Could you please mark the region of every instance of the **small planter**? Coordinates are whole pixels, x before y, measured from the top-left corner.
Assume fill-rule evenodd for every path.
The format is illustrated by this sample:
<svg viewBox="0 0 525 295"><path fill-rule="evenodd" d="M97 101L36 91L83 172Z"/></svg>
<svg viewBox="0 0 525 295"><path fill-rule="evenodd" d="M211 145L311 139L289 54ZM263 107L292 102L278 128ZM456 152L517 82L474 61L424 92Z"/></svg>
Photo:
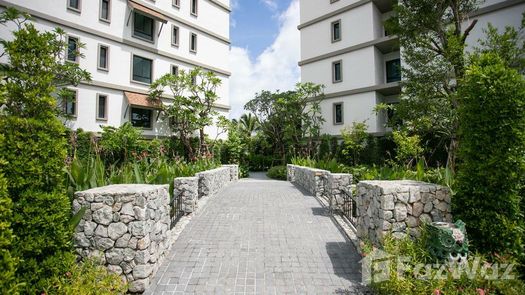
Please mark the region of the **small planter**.
<svg viewBox="0 0 525 295"><path fill-rule="evenodd" d="M467 262L468 248L468 241L464 222L459 219L456 223L438 222L434 222L427 225L428 238L427 242L427 246L430 254L437 259L443 262L446 261L453 263L457 263L461 264Z"/></svg>

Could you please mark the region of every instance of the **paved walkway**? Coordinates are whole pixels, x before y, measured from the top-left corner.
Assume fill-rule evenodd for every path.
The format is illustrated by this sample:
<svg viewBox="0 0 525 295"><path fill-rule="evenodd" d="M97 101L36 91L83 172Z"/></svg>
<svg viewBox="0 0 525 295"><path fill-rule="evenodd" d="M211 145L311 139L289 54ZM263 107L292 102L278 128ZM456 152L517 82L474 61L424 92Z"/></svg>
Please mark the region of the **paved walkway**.
<svg viewBox="0 0 525 295"><path fill-rule="evenodd" d="M302 192L288 182L265 180L264 176L256 174L254 178L240 181L226 188L217 196L211 198L201 212L193 218L174 244L171 252L162 265L146 294L165 295L190 294L362 294L356 290L361 277L359 257L350 241L345 238L315 198Z"/></svg>

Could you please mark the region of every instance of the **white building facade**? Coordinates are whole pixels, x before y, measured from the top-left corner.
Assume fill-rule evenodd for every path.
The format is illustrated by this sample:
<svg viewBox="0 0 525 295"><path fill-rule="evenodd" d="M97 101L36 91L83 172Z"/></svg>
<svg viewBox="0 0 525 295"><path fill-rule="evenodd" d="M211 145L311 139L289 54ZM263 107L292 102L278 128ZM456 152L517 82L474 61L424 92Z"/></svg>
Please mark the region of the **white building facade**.
<svg viewBox="0 0 525 295"><path fill-rule="evenodd" d="M66 123L70 128L96 132L101 132L101 126L120 126L127 122L142 129L145 137L159 137L172 135L168 125L159 114L157 107L146 99L150 84L163 75L183 70L187 71L198 67L214 73L223 81L217 91L219 98L214 107L220 115L229 116L229 53L230 49L229 32L229 17L230 13L229 0L9 0L0 0L0 10L10 6L30 14L38 30L52 30L60 26L67 34L68 52L65 57L71 62L78 62L81 68L91 72L92 82L82 82L78 87L70 88L75 92L76 100L63 106L71 118ZM12 27L0 28L0 37L10 39ZM79 51L85 58L78 58L74 53L80 43L85 45ZM217 131L215 127L210 126L207 131L212 138ZM169 91L162 102L170 104Z"/></svg>
<svg viewBox="0 0 525 295"><path fill-rule="evenodd" d="M321 132L326 134L340 135L342 129L354 122L365 122L368 127L368 132L379 135L389 131L386 127L388 114L375 112L376 106L380 103L392 104L398 101L401 90L399 82L401 78L401 63L399 41L396 36L389 35L383 24L393 13L393 0L326 0L320 1L300 0L300 10L301 58L300 62L302 82L312 82L325 85L325 99L321 101L321 109L325 122ZM507 26L519 27L525 10L525 0L487 0L471 17L479 20L467 41L471 46L484 36L483 30L489 22L499 28Z"/></svg>

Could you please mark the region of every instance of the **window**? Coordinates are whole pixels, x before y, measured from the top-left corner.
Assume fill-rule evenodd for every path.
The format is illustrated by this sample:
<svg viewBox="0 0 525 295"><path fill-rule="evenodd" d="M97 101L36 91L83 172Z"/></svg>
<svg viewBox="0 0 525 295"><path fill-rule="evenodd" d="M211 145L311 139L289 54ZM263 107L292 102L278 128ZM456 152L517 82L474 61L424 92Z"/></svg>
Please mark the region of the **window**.
<svg viewBox="0 0 525 295"><path fill-rule="evenodd" d="M331 26L332 42L336 42L341 40L341 20L337 20L337 21L332 22Z"/></svg>
<svg viewBox="0 0 525 295"><path fill-rule="evenodd" d="M149 109L145 109L132 107L131 110L131 122L133 127L148 128L146 129L152 128L152 117L153 111Z"/></svg>
<svg viewBox="0 0 525 295"><path fill-rule="evenodd" d="M173 46L179 46L179 27L175 26L173 26L172 29L172 41L171 41Z"/></svg>
<svg viewBox="0 0 525 295"><path fill-rule="evenodd" d="M81 0L66 0L68 1L67 8L74 11L79 12L81 11Z"/></svg>
<svg viewBox="0 0 525 295"><path fill-rule="evenodd" d="M191 2L191 14L195 16L197 16L198 12L198 0L190 0Z"/></svg>
<svg viewBox="0 0 525 295"><path fill-rule="evenodd" d="M391 60L386 62L386 77L387 83L395 82L401 80L401 68L400 59L394 59L396 60Z"/></svg>
<svg viewBox="0 0 525 295"><path fill-rule="evenodd" d="M99 15L100 20L107 22L111 21L110 20L110 0L100 0L100 17Z"/></svg>
<svg viewBox="0 0 525 295"><path fill-rule="evenodd" d="M197 52L197 35L195 33L191 33L190 36L190 51L193 52Z"/></svg>
<svg viewBox="0 0 525 295"><path fill-rule="evenodd" d="M65 98L64 96L63 105L62 103L64 113L69 116L76 116L77 95L77 91L72 89L67 89L67 93Z"/></svg>
<svg viewBox="0 0 525 295"><path fill-rule="evenodd" d="M133 36L138 38L143 39L150 41L154 41L154 20L151 18L135 11L134 13Z"/></svg>
<svg viewBox="0 0 525 295"><path fill-rule="evenodd" d="M180 8L180 0L173 0L172 3L173 6L177 8Z"/></svg>
<svg viewBox="0 0 525 295"><path fill-rule="evenodd" d="M179 71L179 67L175 65L172 65L171 68L171 74L177 76Z"/></svg>
<svg viewBox="0 0 525 295"><path fill-rule="evenodd" d="M342 62L340 59L339 61L333 62L332 65L332 73L333 83L343 82L342 81Z"/></svg>
<svg viewBox="0 0 525 295"><path fill-rule="evenodd" d="M97 97L97 114L96 119L99 120L107 120L107 107L108 99L107 95L98 94Z"/></svg>
<svg viewBox="0 0 525 295"><path fill-rule="evenodd" d="M331 4L336 2L340 0L330 0L330 2Z"/></svg>
<svg viewBox="0 0 525 295"><path fill-rule="evenodd" d="M146 83L150 84L152 81L152 65L153 61L150 59L144 58L139 56L133 55L132 60L133 58L132 65L132 80L138 82Z"/></svg>
<svg viewBox="0 0 525 295"><path fill-rule="evenodd" d="M108 68L109 56L109 47L104 45L99 45L99 49L98 54L99 52L98 63L98 69L107 71L109 67Z"/></svg>
<svg viewBox="0 0 525 295"><path fill-rule="evenodd" d="M78 38L69 36L68 35L67 60L73 62L78 62L79 51L78 47Z"/></svg>
<svg viewBox="0 0 525 295"><path fill-rule="evenodd" d="M334 125L340 125L344 123L343 110L343 103L334 103L333 108L333 119Z"/></svg>

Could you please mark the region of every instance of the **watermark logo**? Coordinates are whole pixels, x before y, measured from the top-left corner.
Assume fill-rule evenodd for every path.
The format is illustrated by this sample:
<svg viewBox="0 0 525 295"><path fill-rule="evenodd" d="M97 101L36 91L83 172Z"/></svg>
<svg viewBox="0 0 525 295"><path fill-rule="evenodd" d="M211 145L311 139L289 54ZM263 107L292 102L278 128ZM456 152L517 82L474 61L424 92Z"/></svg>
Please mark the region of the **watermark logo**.
<svg viewBox="0 0 525 295"><path fill-rule="evenodd" d="M436 280L446 280L451 278L455 280L460 280L463 276L469 279L502 280L513 280L517 278L513 273L515 264L494 263L490 264L481 260L478 256L467 263L457 263L457 262L429 264L412 264L409 257L397 256L393 256L382 250L376 249L370 253L359 262L362 264L362 283L366 285L373 283L378 283L390 280L393 274L397 274L397 279Z"/></svg>

